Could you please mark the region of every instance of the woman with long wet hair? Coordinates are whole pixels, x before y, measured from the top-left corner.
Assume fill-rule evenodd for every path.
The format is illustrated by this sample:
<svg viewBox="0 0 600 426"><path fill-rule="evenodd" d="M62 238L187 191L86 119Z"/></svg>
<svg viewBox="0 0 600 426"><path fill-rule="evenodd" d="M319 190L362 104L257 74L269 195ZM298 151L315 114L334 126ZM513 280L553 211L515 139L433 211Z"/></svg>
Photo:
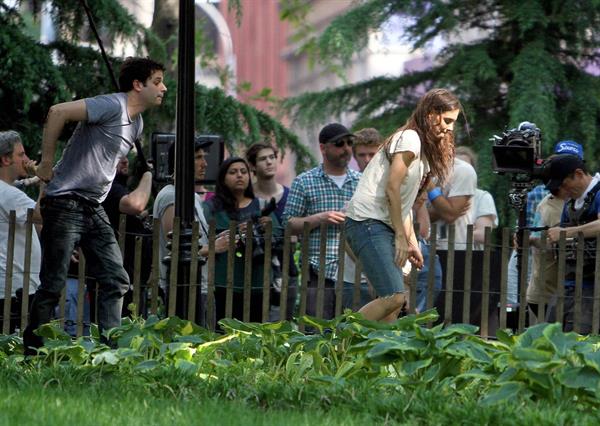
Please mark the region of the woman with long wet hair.
<svg viewBox="0 0 600 426"><path fill-rule="evenodd" d="M405 125L389 137L364 171L355 193L347 209L345 226L347 241L353 253L360 261L364 272L377 293L378 298L364 306L359 310L367 319L381 321L393 321L407 301L402 269L407 261L419 269L424 262L413 228L411 210L418 193L425 188L429 178L436 177L440 186L450 174L454 156L454 146L453 127L462 109L459 100L446 89L433 89L426 93L420 100ZM437 195L429 193L430 201Z"/></svg>
<svg viewBox="0 0 600 426"><path fill-rule="evenodd" d="M230 157L224 161L219 170L214 197L204 203L203 207L207 223L215 219L217 234L229 229L231 220L239 223L239 234L245 234L245 221L255 219L263 225L270 220L272 224L273 233L276 237L281 234L278 220L274 214L261 218L261 202L254 194L252 186L249 164L244 159L237 157ZM263 279L264 269L264 252L255 250L251 260L252 273L251 278L251 285L250 322L262 322ZM227 278L227 253L216 253L215 278L215 294L216 316L217 321L225 317L225 309ZM245 251L242 247L238 249L234 262L233 305L232 317L243 320L243 297L245 262ZM256 243L261 237L254 238Z"/></svg>

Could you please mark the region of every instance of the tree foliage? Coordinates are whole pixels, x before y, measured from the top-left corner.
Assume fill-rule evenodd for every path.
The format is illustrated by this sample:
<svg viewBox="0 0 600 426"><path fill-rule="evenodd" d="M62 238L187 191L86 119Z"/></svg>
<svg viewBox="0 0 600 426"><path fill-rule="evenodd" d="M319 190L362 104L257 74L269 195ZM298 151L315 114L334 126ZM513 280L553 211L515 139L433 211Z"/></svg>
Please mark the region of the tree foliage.
<svg viewBox="0 0 600 426"><path fill-rule="evenodd" d="M33 154L39 149L45 115L52 104L111 92L115 89L89 29L84 11L79 1L65 0L53 0L52 14L58 27L58 40L47 45L41 43L28 30L22 9L10 7L0 0L0 53L3 63L0 69L0 102L2 113L0 117L0 129L14 129L22 133L26 147ZM245 145L261 140L274 142L283 152L286 147L297 155L299 171L315 161L294 134L268 115L227 95L219 88L212 89L196 84L197 133L215 133L223 136L231 153L241 151ZM89 3L99 31L110 54L111 42L117 39L125 39L134 45L140 56L148 54L158 61L172 64L166 45L172 40L164 40L150 29L143 28L116 0L96 0ZM171 131L174 127L176 90L176 65L165 74L165 81L169 91L161 107L144 113L146 142L153 131ZM117 71L123 58L110 57L113 68ZM42 5L33 1L33 10L36 14ZM66 129L63 137L69 137L71 129Z"/></svg>
<svg viewBox="0 0 600 426"><path fill-rule="evenodd" d="M415 50L426 46L439 36L446 41L446 46L437 56L429 69L395 77L381 77L317 93L309 93L287 100L284 105L296 120L311 121L323 116L352 112L357 117L353 127L374 126L388 134L403 124L420 94L426 89L437 86L448 87L458 95L465 109L468 126L459 133L459 142L473 146L480 156L479 185L498 195L505 194L509 187L508 178L496 177L491 170L491 151L490 136L525 120L534 122L543 130L543 151L547 156L555 142L562 139L574 139L584 144L586 160L593 170L599 168L600 138L600 78L587 72L588 67L599 67L600 60L600 3L596 1L535 0L525 2L514 0L361 0L348 12L335 18L321 35L312 34L305 40L308 53L325 66L348 66L355 54L366 47L370 35L384 27L391 17L400 17L404 25L403 39ZM501 196L496 198L504 225L509 216L514 217ZM476 33L477 37L464 37Z"/></svg>

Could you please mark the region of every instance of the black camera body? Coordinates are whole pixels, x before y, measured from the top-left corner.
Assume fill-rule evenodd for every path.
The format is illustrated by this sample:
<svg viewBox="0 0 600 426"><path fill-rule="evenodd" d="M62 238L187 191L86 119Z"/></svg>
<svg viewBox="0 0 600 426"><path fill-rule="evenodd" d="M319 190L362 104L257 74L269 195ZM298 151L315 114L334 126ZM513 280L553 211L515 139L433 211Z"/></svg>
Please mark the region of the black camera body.
<svg viewBox="0 0 600 426"><path fill-rule="evenodd" d="M259 215L252 217L253 252L251 256L256 257L264 255L264 244L265 246L264 236L265 232L263 227L259 220L260 218L269 216L276 210L277 206L274 196L261 210ZM242 235L240 239L240 245L245 247L246 240L246 236ZM273 238L272 245L275 246L276 241Z"/></svg>
<svg viewBox="0 0 600 426"><path fill-rule="evenodd" d="M536 179L544 179L547 173L544 161L541 155L541 145L542 137L540 129L533 123L527 122L523 122L516 128L507 130L500 136L495 135L491 140L494 144L492 150L493 169L495 173L502 174L508 173L514 175L515 180L526 182Z"/></svg>

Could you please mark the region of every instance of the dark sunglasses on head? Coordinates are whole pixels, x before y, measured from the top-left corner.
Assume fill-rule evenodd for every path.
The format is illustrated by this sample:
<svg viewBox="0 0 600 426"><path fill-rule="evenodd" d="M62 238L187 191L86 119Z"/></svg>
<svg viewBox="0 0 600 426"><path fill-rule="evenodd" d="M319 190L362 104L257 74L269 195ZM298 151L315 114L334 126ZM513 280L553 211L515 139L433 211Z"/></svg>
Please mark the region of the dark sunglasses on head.
<svg viewBox="0 0 600 426"><path fill-rule="evenodd" d="M344 146L346 144L350 147L354 146L353 145L353 139L351 138L344 138L330 143L334 145L334 146L340 148Z"/></svg>

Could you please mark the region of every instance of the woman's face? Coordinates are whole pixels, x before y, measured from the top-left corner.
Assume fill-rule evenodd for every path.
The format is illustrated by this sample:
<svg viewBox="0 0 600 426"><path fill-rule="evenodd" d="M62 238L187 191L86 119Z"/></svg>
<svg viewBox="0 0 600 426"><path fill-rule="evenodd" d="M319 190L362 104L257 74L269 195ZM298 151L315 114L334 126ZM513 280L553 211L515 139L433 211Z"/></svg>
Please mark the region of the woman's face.
<svg viewBox="0 0 600 426"><path fill-rule="evenodd" d="M243 162L233 162L229 167L225 176L225 185L233 192L245 191L249 184L249 172L246 166Z"/></svg>
<svg viewBox="0 0 600 426"><path fill-rule="evenodd" d="M461 110L457 109L453 109L455 110L445 111L440 114L434 113L430 114L430 118L432 123L433 123L435 132L438 138L441 139L447 134L453 132L454 125Z"/></svg>

